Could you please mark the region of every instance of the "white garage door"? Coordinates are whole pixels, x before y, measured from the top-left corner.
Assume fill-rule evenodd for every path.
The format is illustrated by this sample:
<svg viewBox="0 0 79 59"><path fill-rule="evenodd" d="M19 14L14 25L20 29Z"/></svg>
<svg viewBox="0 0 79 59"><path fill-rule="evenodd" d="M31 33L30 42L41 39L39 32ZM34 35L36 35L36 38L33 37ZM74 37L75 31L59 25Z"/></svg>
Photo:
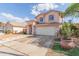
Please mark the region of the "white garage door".
<svg viewBox="0 0 79 59"><path fill-rule="evenodd" d="M24 28L19 27L13 27L14 32L18 33L24 30L22 29Z"/></svg>
<svg viewBox="0 0 79 59"><path fill-rule="evenodd" d="M56 35L57 29L58 28L50 27L41 27L43 28L37 27L36 30L36 34L39 35Z"/></svg>

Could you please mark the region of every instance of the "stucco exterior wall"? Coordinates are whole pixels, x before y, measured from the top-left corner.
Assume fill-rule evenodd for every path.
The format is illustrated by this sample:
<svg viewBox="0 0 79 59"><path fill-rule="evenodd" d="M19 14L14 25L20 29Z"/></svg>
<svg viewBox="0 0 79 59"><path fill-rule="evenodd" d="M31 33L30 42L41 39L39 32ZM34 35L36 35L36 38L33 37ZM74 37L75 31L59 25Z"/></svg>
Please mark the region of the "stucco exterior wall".
<svg viewBox="0 0 79 59"><path fill-rule="evenodd" d="M54 11L50 12L45 15L45 22L48 23L58 22L59 24L62 20L62 19L58 12L52 12ZM51 20L49 20L49 15L50 15L54 16L54 20L49 21Z"/></svg>
<svg viewBox="0 0 79 59"><path fill-rule="evenodd" d="M19 33L23 31L23 27L13 27L13 32L16 33L14 32Z"/></svg>
<svg viewBox="0 0 79 59"><path fill-rule="evenodd" d="M44 21L44 23L51 23L56 22L61 23L62 22L62 18L60 14L59 13L59 12L52 11L44 14L39 14L36 18L37 23L40 19L40 17L43 17ZM54 16L54 20L49 21L51 20L49 20L49 15L53 15Z"/></svg>
<svg viewBox="0 0 79 59"><path fill-rule="evenodd" d="M39 22L41 16L42 18L43 16L43 20L44 19L44 15L46 14L40 14L37 16L35 21L38 22ZM44 21L45 21L46 20L44 20Z"/></svg>

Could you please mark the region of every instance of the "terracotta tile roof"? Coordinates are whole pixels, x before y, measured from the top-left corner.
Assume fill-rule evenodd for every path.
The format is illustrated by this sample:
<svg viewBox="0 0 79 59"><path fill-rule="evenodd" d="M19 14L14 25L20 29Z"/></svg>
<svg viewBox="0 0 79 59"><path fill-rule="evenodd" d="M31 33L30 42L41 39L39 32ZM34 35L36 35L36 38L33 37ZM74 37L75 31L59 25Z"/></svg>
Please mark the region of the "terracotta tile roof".
<svg viewBox="0 0 79 59"><path fill-rule="evenodd" d="M35 20L31 20L26 22L27 23L26 27L28 25L32 25L34 21L35 23L36 21Z"/></svg>
<svg viewBox="0 0 79 59"><path fill-rule="evenodd" d="M4 22L4 26L11 26L13 25L9 23L11 22L6 22L5 24Z"/></svg>
<svg viewBox="0 0 79 59"><path fill-rule="evenodd" d="M62 11L52 10L49 11L41 13L34 18L36 18L41 15L45 15L44 16L49 13L51 12L55 12L62 13Z"/></svg>
<svg viewBox="0 0 79 59"><path fill-rule="evenodd" d="M38 15L34 18L40 17L38 16L42 15L45 16L46 13L42 13Z"/></svg>
<svg viewBox="0 0 79 59"><path fill-rule="evenodd" d="M1 23L0 26L10 26L8 25L12 26L21 27L25 27L26 23L16 22L8 22L4 23Z"/></svg>
<svg viewBox="0 0 79 59"><path fill-rule="evenodd" d="M24 27L26 23L16 22L11 22L9 23L13 26L20 27Z"/></svg>

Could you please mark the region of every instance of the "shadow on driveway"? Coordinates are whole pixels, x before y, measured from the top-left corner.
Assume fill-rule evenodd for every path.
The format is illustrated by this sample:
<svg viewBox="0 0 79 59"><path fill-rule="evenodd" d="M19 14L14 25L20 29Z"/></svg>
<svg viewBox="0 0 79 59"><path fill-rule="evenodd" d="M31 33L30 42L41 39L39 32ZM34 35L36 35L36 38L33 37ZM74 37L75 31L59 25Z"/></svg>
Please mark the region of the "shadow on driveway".
<svg viewBox="0 0 79 59"><path fill-rule="evenodd" d="M30 43L33 44L40 46L39 47L52 48L54 44L54 40L55 36L51 36L43 35L38 35L34 36L29 36L27 37L31 39L34 38L36 39Z"/></svg>

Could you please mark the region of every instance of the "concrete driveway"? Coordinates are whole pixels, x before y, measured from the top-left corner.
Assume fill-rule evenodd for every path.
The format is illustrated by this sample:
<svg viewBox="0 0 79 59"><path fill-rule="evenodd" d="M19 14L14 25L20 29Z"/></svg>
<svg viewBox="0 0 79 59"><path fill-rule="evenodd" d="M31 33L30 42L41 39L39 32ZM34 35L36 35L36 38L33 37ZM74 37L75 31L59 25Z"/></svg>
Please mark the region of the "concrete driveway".
<svg viewBox="0 0 79 59"><path fill-rule="evenodd" d="M1 43L0 42L1 48L0 46L0 51L11 53L14 54L12 53L19 55L20 55L24 56L22 55L27 56L45 56L46 55L49 48L53 46L54 40L53 41L54 37L50 36L39 36L25 35L15 35L9 38L7 39L9 40L0 41ZM5 42L4 43L4 41L5 41ZM6 49L7 49L7 50L6 51Z"/></svg>

